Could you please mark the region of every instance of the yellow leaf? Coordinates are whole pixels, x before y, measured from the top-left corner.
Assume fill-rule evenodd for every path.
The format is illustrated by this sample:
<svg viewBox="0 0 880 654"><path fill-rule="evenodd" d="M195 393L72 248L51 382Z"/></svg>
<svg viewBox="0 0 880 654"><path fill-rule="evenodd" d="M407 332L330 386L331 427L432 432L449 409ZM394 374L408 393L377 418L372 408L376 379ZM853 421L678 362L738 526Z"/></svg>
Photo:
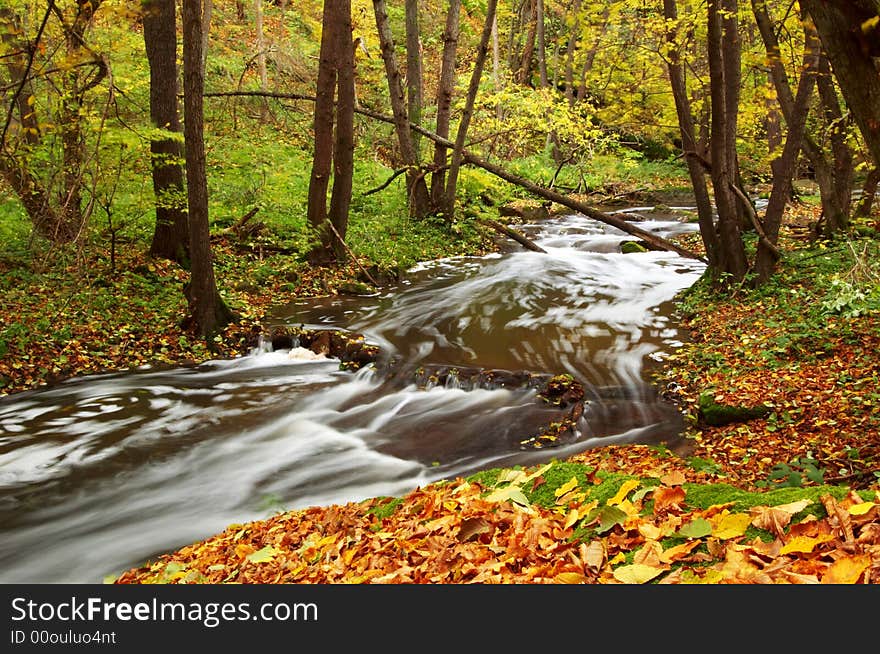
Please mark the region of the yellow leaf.
<svg viewBox="0 0 880 654"><path fill-rule="evenodd" d="M269 545L246 556L247 560L253 563L264 563L271 562L280 551Z"/></svg>
<svg viewBox="0 0 880 654"><path fill-rule="evenodd" d="M613 558L608 561L609 565L613 565L620 562L625 561L625 554L622 552L618 552Z"/></svg>
<svg viewBox="0 0 880 654"><path fill-rule="evenodd" d="M577 508L575 508L570 511L566 517L564 524L564 528L567 529L573 525L579 518L580 516Z"/></svg>
<svg viewBox="0 0 880 654"><path fill-rule="evenodd" d="M816 545L833 540L834 536L827 534L817 537L797 536L788 541L780 550L780 554L785 554L793 552L809 553L812 552Z"/></svg>
<svg viewBox="0 0 880 654"><path fill-rule="evenodd" d="M872 502L864 502L852 505L848 509L849 514L855 516L861 516L866 514L873 508L878 505Z"/></svg>
<svg viewBox="0 0 880 654"><path fill-rule="evenodd" d="M587 579L585 575L575 572L565 572L559 574L554 577L554 583L563 584L576 584L585 583Z"/></svg>
<svg viewBox="0 0 880 654"><path fill-rule="evenodd" d="M555 497L558 498L564 495L570 491L577 487L578 483L576 477L572 477L570 480L555 490L554 493Z"/></svg>
<svg viewBox="0 0 880 654"><path fill-rule="evenodd" d="M863 573L871 564L871 556L868 554L860 554L839 559L830 566L821 580L823 584L856 584Z"/></svg>
<svg viewBox="0 0 880 654"><path fill-rule="evenodd" d="M626 496L634 489L639 486L639 480L627 480L620 487L616 495L608 500L607 504L612 506L621 503Z"/></svg>
<svg viewBox="0 0 880 654"><path fill-rule="evenodd" d="M633 564L622 566L615 569L613 573L614 578L623 583L632 584L643 584L653 579L665 571L663 569L641 564Z"/></svg>
<svg viewBox="0 0 880 654"><path fill-rule="evenodd" d="M880 16L875 16L861 23L861 28L863 33L867 33L878 26L878 23L880 23Z"/></svg>
<svg viewBox="0 0 880 654"><path fill-rule="evenodd" d="M737 537L743 535L751 522L750 516L746 514L732 514L725 511L717 516L713 516L710 520L712 527L712 535L723 540Z"/></svg>
<svg viewBox="0 0 880 654"><path fill-rule="evenodd" d="M662 537L662 532L661 528L651 523L645 522L641 522L638 526L638 531L641 536L648 540L658 540Z"/></svg>

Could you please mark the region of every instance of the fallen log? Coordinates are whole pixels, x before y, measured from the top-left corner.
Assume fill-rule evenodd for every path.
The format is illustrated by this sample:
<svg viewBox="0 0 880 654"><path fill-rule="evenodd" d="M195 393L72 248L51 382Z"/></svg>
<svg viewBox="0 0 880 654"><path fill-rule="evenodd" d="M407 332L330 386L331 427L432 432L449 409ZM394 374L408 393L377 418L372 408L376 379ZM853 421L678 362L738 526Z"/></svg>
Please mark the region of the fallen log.
<svg viewBox="0 0 880 654"><path fill-rule="evenodd" d="M546 253L546 251L522 234L494 220L486 218L480 218L479 221L483 223L502 234L507 236L521 244L528 249L537 252Z"/></svg>
<svg viewBox="0 0 880 654"><path fill-rule="evenodd" d="M467 150L462 150L463 162L479 167L504 180L521 187L533 194L566 207L595 220L613 226L662 250L674 252L684 257L708 263L706 259L695 253L655 234L639 228L616 216L601 211L592 206L536 184L529 180L509 172L480 158ZM205 93L203 97L251 96L301 100L314 102L314 98L302 95L271 92L251 91ZM441 145L451 148L455 148L455 143L411 122L410 129ZM355 113L394 125L394 117L359 106L355 108Z"/></svg>

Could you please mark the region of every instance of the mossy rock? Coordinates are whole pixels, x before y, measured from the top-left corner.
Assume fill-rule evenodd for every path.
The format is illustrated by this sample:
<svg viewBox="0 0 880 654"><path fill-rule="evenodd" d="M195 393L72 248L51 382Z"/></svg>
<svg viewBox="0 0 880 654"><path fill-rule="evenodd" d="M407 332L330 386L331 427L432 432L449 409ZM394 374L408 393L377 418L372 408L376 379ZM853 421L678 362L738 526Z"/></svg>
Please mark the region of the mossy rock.
<svg viewBox="0 0 880 654"><path fill-rule="evenodd" d="M375 295L377 292L375 288L365 283L357 281L350 281L338 284L337 291L340 294L358 296L368 296Z"/></svg>
<svg viewBox="0 0 880 654"><path fill-rule="evenodd" d="M645 252L649 251L644 245L637 241L623 241L620 245L620 252L626 254Z"/></svg>
<svg viewBox="0 0 880 654"><path fill-rule="evenodd" d="M710 426L720 426L732 423L745 422L754 419L766 417L771 411L770 407L762 406L747 407L720 403L714 399L714 393L706 392L699 396L698 406L699 412L703 422Z"/></svg>

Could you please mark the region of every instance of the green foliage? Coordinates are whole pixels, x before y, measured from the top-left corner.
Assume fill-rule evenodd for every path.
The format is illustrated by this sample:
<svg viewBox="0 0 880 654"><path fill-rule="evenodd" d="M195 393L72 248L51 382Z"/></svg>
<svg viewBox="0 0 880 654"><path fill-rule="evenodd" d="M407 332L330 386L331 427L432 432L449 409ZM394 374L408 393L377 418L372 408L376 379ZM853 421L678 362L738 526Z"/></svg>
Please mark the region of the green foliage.
<svg viewBox="0 0 880 654"><path fill-rule="evenodd" d="M782 462L774 465L766 481L758 482L757 486L766 488L783 487L794 487L799 488L810 482L820 485L824 483L824 469L818 467L816 460L809 457L798 457L787 463Z"/></svg>

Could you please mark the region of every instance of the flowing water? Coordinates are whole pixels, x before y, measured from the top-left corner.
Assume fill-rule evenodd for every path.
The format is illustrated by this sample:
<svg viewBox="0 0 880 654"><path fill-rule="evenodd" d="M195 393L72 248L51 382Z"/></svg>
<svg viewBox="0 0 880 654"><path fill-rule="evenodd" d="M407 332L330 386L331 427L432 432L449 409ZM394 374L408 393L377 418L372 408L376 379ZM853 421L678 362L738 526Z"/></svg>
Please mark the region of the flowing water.
<svg viewBox="0 0 880 654"><path fill-rule="evenodd" d="M380 347L380 360L355 372L341 370L337 360L317 358L299 346L277 351L263 346L247 357L170 370L143 370L86 377L0 399L0 583L94 583L159 554L219 532L228 525L268 517L273 511L401 494L432 481L499 466L536 463L608 444L668 440L680 434L681 416L644 381L644 365L675 348L680 337L672 316L672 298L702 273L703 264L667 252L619 253L619 244L630 236L583 216L561 216L520 228L547 253L513 249L503 254L429 262L411 271L400 284L372 297L338 297L298 302L275 310L276 324L354 331ZM574 434L557 447L537 449L523 445L553 417L555 409L538 398L534 378L560 373L569 373L585 387L587 402ZM666 236L696 228L669 215L652 215L638 226Z"/></svg>

